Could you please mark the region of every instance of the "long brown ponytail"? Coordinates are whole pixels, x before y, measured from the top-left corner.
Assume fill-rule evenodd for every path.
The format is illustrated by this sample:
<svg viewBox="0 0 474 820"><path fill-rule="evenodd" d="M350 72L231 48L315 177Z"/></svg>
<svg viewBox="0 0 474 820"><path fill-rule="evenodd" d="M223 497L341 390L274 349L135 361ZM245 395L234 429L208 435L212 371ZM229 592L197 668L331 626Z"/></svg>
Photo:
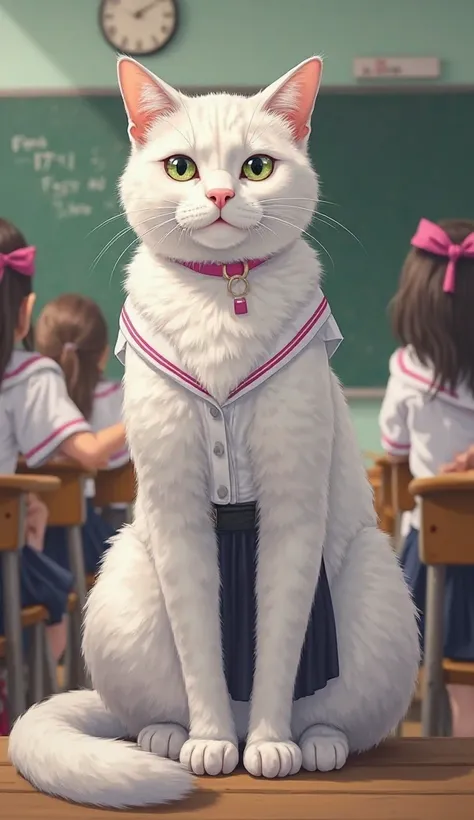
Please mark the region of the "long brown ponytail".
<svg viewBox="0 0 474 820"><path fill-rule="evenodd" d="M69 395L86 419L90 418L92 412L94 392L101 375L100 365L108 343L107 323L99 307L92 299L76 294L64 294L46 305L40 315L35 329L36 346L39 352L57 361L64 372Z"/></svg>

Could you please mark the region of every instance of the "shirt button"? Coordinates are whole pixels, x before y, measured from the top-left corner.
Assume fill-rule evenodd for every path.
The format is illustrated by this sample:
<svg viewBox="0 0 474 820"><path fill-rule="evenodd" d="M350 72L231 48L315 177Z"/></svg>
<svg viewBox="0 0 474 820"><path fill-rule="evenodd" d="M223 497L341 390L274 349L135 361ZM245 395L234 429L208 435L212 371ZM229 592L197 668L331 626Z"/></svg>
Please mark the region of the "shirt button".
<svg viewBox="0 0 474 820"><path fill-rule="evenodd" d="M220 417L220 413L218 409L218 408L213 405L211 405L210 409L210 413L213 418L216 419Z"/></svg>
<svg viewBox="0 0 474 820"><path fill-rule="evenodd" d="M227 487L223 485L220 485L217 490L217 494L218 498L223 500L223 499L227 498L229 492Z"/></svg>
<svg viewBox="0 0 474 820"><path fill-rule="evenodd" d="M223 443L219 442L216 442L214 446L213 451L214 455L221 457L224 455L225 449Z"/></svg>

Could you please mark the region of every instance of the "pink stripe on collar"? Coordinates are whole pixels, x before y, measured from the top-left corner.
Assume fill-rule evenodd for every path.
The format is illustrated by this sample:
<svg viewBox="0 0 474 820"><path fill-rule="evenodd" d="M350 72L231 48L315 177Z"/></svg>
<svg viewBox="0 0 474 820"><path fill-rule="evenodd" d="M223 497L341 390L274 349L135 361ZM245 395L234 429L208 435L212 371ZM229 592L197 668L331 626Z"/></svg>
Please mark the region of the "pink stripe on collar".
<svg viewBox="0 0 474 820"><path fill-rule="evenodd" d="M195 272L210 276L223 277L224 264L201 262L191 262L176 260L178 264L182 265ZM244 260L240 262L229 263L225 265L228 277L239 276L243 273L245 261L250 271L267 261L269 257L261 259Z"/></svg>

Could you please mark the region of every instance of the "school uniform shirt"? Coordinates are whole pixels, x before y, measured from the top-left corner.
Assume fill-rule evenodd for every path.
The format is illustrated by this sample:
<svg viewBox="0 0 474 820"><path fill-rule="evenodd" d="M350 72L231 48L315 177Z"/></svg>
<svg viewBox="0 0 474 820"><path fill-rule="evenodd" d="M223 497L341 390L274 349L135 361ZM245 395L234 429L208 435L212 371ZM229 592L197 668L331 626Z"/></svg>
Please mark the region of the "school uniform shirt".
<svg viewBox="0 0 474 820"><path fill-rule="evenodd" d="M92 430L96 433L108 427L112 426L121 422L123 418L123 392L121 382L102 380L97 386L94 394L92 414L90 420ZM129 452L126 446L112 455L108 464L108 469L112 469L125 465L129 460Z"/></svg>
<svg viewBox="0 0 474 820"><path fill-rule="evenodd" d="M217 505L245 503L257 499L247 444L249 426L252 420L253 404L249 399L249 394L301 352L316 336L324 341L330 358L343 339L323 292L318 289L310 303L306 305L275 342L272 354L231 391L227 399L221 405L184 369L177 352L163 335L152 332L127 299L121 314L119 333L115 353L124 365L127 344L152 367L161 372L194 394L203 423L207 444L210 500Z"/></svg>
<svg viewBox="0 0 474 820"><path fill-rule="evenodd" d="M36 467L54 455L62 443L73 434L90 431L90 427L76 406L69 398L62 370L55 362L34 352L14 351L0 385L0 473L15 473L19 452L23 454L29 467Z"/></svg>
<svg viewBox="0 0 474 820"><path fill-rule="evenodd" d="M91 429L95 433L122 421L123 390L120 382L101 380L94 391L93 406L90 421ZM106 469L113 469L124 465L130 460L128 448L124 447L111 456ZM93 498L95 494L95 483L93 479L88 479L85 483L85 498ZM116 508L122 509L123 505L112 505Z"/></svg>
<svg viewBox="0 0 474 820"><path fill-rule="evenodd" d="M429 477L438 473L442 465L451 461L457 453L463 452L474 443L474 398L466 386L461 384L453 391L442 387L435 396L431 387L433 383L433 371L431 367L422 365L411 347L396 350L390 360L390 375L379 418L383 449L390 455L408 457L411 473L416 478ZM417 530L420 526L420 514L418 504L410 515L410 524Z"/></svg>

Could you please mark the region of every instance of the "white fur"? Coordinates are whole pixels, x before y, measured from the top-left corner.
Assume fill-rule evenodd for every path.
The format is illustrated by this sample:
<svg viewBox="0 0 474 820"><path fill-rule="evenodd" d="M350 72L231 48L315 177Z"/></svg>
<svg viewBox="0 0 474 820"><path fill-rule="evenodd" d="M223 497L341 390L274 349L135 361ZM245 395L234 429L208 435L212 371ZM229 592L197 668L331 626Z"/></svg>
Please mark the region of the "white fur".
<svg viewBox="0 0 474 820"><path fill-rule="evenodd" d="M13 728L9 755L19 771L40 789L74 800L114 806L144 805L182 797L190 787L186 768L197 774L229 773L237 765L237 739L246 740L244 765L254 776L281 777L304 768L325 771L343 766L349 752L365 750L379 743L403 718L414 690L419 658L415 612L400 569L385 537L376 527L372 498L340 387L329 367L324 345L316 339L289 364L250 394L255 407L248 442L260 512L256 670L251 707L229 701L222 665L219 614L219 580L215 537L208 514L206 445L194 394L148 366L132 349L127 351L125 377L125 413L128 436L138 475L138 491L134 521L117 535L88 600L83 648L96 693L72 693L32 708ZM220 401L265 357L275 337L320 283L320 262L299 234L307 227L318 190L316 174L279 113L263 109L269 95L254 100L226 96L181 100L176 111L157 118L144 147L135 146L122 180L122 196L130 222L144 241L129 269L126 288L134 307L148 325L166 335L186 369ZM291 694L323 553L330 583L337 627L340 675L312 696L293 703ZM194 274L169 259L226 261L272 255L263 272L252 277L248 316L236 321L222 280ZM281 160L268 181L251 184L238 178L245 157L260 150ZM200 179L189 184L168 179L159 160L177 152L192 154L200 169ZM217 181L232 185L236 195L223 209L231 225L212 225L217 213L204 192ZM137 737L141 752L102 737ZM292 94L282 86L281 105L291 105ZM270 220L274 208L291 226ZM151 221L142 224L144 206Z"/></svg>

